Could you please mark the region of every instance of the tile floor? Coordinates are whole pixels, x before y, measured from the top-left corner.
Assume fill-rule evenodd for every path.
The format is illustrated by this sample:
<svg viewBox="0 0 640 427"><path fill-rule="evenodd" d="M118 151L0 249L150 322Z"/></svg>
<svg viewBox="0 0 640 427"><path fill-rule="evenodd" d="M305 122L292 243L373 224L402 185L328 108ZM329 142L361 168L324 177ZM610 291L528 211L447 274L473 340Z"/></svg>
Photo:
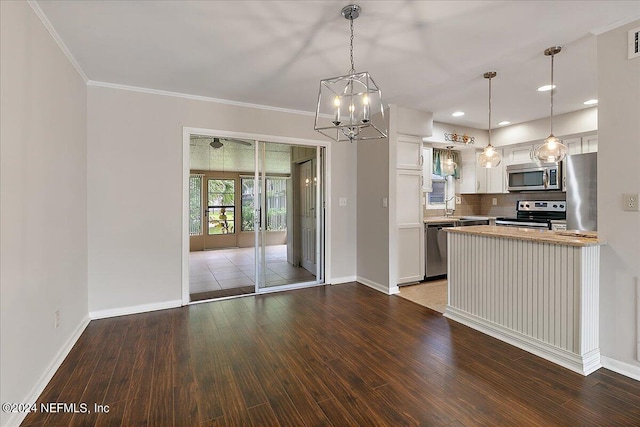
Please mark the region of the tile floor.
<svg viewBox="0 0 640 427"><path fill-rule="evenodd" d="M233 249L226 249L190 252L189 256L190 284L190 294L251 286L255 284L255 248L235 248ZM300 267L294 267L287 262L287 246L283 245L267 246L266 258L267 262L266 277L266 286L273 286L311 281L315 280L315 276L305 269Z"/></svg>
<svg viewBox="0 0 640 427"><path fill-rule="evenodd" d="M447 303L447 279L425 282L414 285L400 287L400 291L399 296L441 313L444 313Z"/></svg>

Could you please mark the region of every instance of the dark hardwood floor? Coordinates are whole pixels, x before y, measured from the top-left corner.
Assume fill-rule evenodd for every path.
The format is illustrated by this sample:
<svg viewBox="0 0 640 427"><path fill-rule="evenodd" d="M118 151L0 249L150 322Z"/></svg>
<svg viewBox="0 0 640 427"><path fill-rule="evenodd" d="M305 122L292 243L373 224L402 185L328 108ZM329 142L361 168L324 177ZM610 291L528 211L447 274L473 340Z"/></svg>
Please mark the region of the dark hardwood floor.
<svg viewBox="0 0 640 427"><path fill-rule="evenodd" d="M92 321L43 393L38 402L87 403L91 413L30 413L22 425L81 426L402 426L406 425L491 426L565 425L570 426L640 425L640 383L602 368L586 378L442 317L440 314L399 297L386 295L354 283L193 305L184 308ZM94 403L109 406L109 413L93 413Z"/></svg>

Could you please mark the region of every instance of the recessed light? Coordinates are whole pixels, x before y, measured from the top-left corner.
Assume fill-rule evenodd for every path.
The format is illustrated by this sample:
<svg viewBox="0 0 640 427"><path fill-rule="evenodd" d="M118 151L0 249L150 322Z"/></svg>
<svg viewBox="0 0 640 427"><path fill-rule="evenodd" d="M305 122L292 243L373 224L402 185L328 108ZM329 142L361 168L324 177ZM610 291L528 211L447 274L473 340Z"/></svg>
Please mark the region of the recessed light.
<svg viewBox="0 0 640 427"><path fill-rule="evenodd" d="M593 105L598 104L598 100L596 99L591 99L586 101L582 104L587 105Z"/></svg>
<svg viewBox="0 0 640 427"><path fill-rule="evenodd" d="M452 113L452 116L455 117L459 117L464 116L465 113L461 111L459 111Z"/></svg>
<svg viewBox="0 0 640 427"><path fill-rule="evenodd" d="M549 91L556 88L556 85L545 85L538 88L537 91L543 92L545 91Z"/></svg>
<svg viewBox="0 0 640 427"><path fill-rule="evenodd" d="M510 121L502 121L497 124L500 126L502 126L507 125L511 123Z"/></svg>

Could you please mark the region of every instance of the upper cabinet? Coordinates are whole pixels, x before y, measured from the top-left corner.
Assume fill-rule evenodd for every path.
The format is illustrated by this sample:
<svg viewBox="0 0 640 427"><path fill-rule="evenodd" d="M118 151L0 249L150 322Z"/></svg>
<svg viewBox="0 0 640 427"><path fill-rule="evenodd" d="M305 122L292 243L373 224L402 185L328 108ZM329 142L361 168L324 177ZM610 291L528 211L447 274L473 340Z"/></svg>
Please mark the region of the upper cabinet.
<svg viewBox="0 0 640 427"><path fill-rule="evenodd" d="M424 162L422 138L405 135L397 135L397 158L396 167L399 169L418 170L422 170Z"/></svg>
<svg viewBox="0 0 640 427"><path fill-rule="evenodd" d="M513 146L508 146L503 149L503 162L505 166L515 164L529 163L533 162L533 152L535 148L535 144L526 143L528 144L520 144Z"/></svg>
<svg viewBox="0 0 640 427"><path fill-rule="evenodd" d="M581 138L582 146L582 153L590 153L597 152L598 150L598 136L596 135L589 135L591 136L586 136Z"/></svg>
<svg viewBox="0 0 640 427"><path fill-rule="evenodd" d="M504 160L495 168L485 168L480 166L477 160L482 152L474 151L472 156L467 152L463 152L462 157L462 167L461 178L459 182L459 193L464 194L501 193L505 192L504 179ZM503 155L503 150L496 149L497 152Z"/></svg>

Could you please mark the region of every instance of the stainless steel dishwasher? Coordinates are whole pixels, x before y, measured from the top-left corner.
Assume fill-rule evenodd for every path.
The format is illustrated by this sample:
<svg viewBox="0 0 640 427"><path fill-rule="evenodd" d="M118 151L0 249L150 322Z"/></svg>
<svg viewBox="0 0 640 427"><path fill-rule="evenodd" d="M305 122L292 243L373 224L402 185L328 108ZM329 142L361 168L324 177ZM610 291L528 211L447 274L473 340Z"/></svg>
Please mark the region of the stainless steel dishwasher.
<svg viewBox="0 0 640 427"><path fill-rule="evenodd" d="M439 223L427 224L425 228L425 279L429 280L437 278L445 278L447 273L447 233L443 230L449 227L485 225L489 225L489 220L479 219L463 219L465 218L446 223Z"/></svg>
<svg viewBox="0 0 640 427"><path fill-rule="evenodd" d="M440 223L438 224L428 224L425 228L425 254L426 258L425 273L425 279L432 279L438 277L442 277L446 276L447 270L447 236L444 228L453 227L455 223Z"/></svg>

